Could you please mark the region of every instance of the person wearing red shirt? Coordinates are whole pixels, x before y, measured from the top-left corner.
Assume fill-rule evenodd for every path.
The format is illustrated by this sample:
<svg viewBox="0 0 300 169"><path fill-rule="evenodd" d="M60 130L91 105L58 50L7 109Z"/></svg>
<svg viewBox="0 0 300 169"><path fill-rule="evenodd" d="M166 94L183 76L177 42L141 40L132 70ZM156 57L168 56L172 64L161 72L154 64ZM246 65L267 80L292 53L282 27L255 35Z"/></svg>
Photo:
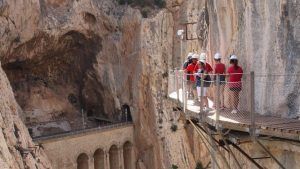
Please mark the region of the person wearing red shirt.
<svg viewBox="0 0 300 169"><path fill-rule="evenodd" d="M210 64L206 62L206 54L205 53L201 53L199 58L201 58L198 60L201 60L205 62L205 69L206 73L211 73L213 70ZM197 69L201 69L201 65L199 61L198 63L198 65Z"/></svg>
<svg viewBox="0 0 300 169"><path fill-rule="evenodd" d="M230 91L229 96L230 107L233 109L231 113L237 113L238 109L239 99L239 94L242 89L242 82L241 82L243 74L243 69L239 66L238 65L238 59L235 55L231 55L230 60L230 64L232 65L228 68L227 73L229 74L229 78L228 83L229 81L229 87Z"/></svg>
<svg viewBox="0 0 300 169"><path fill-rule="evenodd" d="M189 78L189 80L187 82L188 90L190 90L190 88L193 94L194 100L197 100L197 94L195 82L195 78L194 74L198 68L198 63L197 65L198 57L200 57L196 54L193 54L192 58L190 59L192 59L192 63L189 64L185 70L185 72Z"/></svg>
<svg viewBox="0 0 300 169"><path fill-rule="evenodd" d="M216 53L214 56L215 64L214 69L214 73L215 75L219 75L220 77L220 91L219 95L220 95L219 99L220 105L219 104L220 108L220 109L224 109L225 108L224 103L224 97L225 81L225 70L226 72L225 64L221 63L221 55L220 53ZM216 95L215 95L214 100L215 99L218 98L216 96ZM216 94L216 85L215 87L215 94ZM214 102L214 104L216 104L216 100ZM215 79L216 81L216 78Z"/></svg>

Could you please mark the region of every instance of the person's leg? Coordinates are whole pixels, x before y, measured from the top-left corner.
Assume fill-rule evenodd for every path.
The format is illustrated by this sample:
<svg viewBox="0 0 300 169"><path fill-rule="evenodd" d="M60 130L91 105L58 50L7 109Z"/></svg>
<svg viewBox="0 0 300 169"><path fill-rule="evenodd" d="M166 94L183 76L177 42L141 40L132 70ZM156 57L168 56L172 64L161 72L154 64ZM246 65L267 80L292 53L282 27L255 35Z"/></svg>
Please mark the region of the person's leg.
<svg viewBox="0 0 300 169"><path fill-rule="evenodd" d="M197 86L197 95L200 102L201 92L201 87L199 86Z"/></svg>
<svg viewBox="0 0 300 169"><path fill-rule="evenodd" d="M209 106L208 104L207 91L207 87L203 87L203 103L206 108L210 107Z"/></svg>
<svg viewBox="0 0 300 169"><path fill-rule="evenodd" d="M220 107L222 108L226 107L224 105L224 90L225 86L226 85L222 84L220 86Z"/></svg>
<svg viewBox="0 0 300 169"><path fill-rule="evenodd" d="M237 111L238 110L239 100L239 91L234 91L234 107Z"/></svg>
<svg viewBox="0 0 300 169"><path fill-rule="evenodd" d="M217 93L218 95L217 91L217 87L215 84L213 87L214 97L213 108L216 108L217 102L218 101L217 98Z"/></svg>
<svg viewBox="0 0 300 169"><path fill-rule="evenodd" d="M232 109L234 108L233 103L234 92L231 90L231 87L229 90L229 108Z"/></svg>
<svg viewBox="0 0 300 169"><path fill-rule="evenodd" d="M197 91L196 84L194 81L192 87L193 85L192 89L193 93L194 97L193 95L194 99L194 100L198 100L198 96Z"/></svg>
<svg viewBox="0 0 300 169"><path fill-rule="evenodd" d="M188 99L191 94L192 89L191 88L191 81L188 80L187 83L187 92L188 96L187 94L188 97Z"/></svg>

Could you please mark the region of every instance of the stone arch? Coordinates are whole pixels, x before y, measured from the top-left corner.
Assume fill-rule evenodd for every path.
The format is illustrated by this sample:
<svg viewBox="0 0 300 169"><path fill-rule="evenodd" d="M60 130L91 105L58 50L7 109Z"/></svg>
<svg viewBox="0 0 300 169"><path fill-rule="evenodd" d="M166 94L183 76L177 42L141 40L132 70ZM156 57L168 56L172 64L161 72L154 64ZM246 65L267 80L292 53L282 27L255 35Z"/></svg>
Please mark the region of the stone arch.
<svg viewBox="0 0 300 169"><path fill-rule="evenodd" d="M73 159L77 159L81 154L86 154L90 159L91 155L92 157L93 151L90 151L89 149L89 151L83 148L79 148L77 151L76 149L74 153L73 151L72 157Z"/></svg>
<svg viewBox="0 0 300 169"><path fill-rule="evenodd" d="M117 146L116 145L112 145L109 150L109 159L110 169L119 169L119 154L118 150L119 151Z"/></svg>
<svg viewBox="0 0 300 169"><path fill-rule="evenodd" d="M105 167L105 162L104 164L105 160L105 154L103 150L103 149L100 148L96 150L93 156L94 158L94 169L104 169Z"/></svg>
<svg viewBox="0 0 300 169"><path fill-rule="evenodd" d="M115 146L119 149L121 146L122 140L120 140L121 142L121 143L114 140L113 140L109 142L108 147L108 149L109 147L108 152L112 146ZM123 138L119 138L121 139Z"/></svg>
<svg viewBox="0 0 300 169"><path fill-rule="evenodd" d="M89 159L87 154L83 153L81 153L77 158L77 169L89 169L89 165L88 163Z"/></svg>
<svg viewBox="0 0 300 169"><path fill-rule="evenodd" d="M123 145L123 151L124 165L124 169L130 169L134 168L133 163L134 162L133 159L134 161L133 157L134 159L133 154L133 145L130 141L126 141Z"/></svg>

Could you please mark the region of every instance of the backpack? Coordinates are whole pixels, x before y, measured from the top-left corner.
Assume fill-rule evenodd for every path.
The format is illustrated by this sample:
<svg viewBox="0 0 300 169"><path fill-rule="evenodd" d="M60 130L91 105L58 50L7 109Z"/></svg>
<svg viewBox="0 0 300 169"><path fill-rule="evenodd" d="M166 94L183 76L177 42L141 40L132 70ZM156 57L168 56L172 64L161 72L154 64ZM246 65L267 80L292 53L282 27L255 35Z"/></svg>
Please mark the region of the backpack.
<svg viewBox="0 0 300 169"><path fill-rule="evenodd" d="M204 87L210 87L211 83L211 79L210 75L205 75L204 82ZM201 87L201 76L196 75L198 76L196 76L197 82L196 83L197 87ZM199 70L198 73L203 73L204 71L203 70Z"/></svg>

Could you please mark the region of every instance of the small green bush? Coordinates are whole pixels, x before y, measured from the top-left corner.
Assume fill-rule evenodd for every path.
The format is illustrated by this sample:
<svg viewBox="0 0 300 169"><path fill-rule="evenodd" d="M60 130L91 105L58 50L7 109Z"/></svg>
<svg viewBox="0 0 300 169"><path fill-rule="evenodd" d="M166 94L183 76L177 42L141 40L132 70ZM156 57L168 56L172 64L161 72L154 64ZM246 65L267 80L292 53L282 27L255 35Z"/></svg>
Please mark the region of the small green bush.
<svg viewBox="0 0 300 169"><path fill-rule="evenodd" d="M120 5L123 5L128 4L128 5L132 4L134 0L117 0Z"/></svg>
<svg viewBox="0 0 300 169"><path fill-rule="evenodd" d="M174 132L176 132L178 128L177 125L173 124L171 127L171 130Z"/></svg>
<svg viewBox="0 0 300 169"><path fill-rule="evenodd" d="M163 8L167 5L166 4L165 0L154 0L155 6L156 4L159 8Z"/></svg>
<svg viewBox="0 0 300 169"><path fill-rule="evenodd" d="M204 169L204 166L203 168L202 163L198 162L197 161L196 168L194 169Z"/></svg>
<svg viewBox="0 0 300 169"><path fill-rule="evenodd" d="M172 169L178 169L178 166L173 164L172 165Z"/></svg>
<svg viewBox="0 0 300 169"><path fill-rule="evenodd" d="M143 18L148 18L148 15L151 11L152 10L148 7L144 7L143 9L142 7L141 13Z"/></svg>

